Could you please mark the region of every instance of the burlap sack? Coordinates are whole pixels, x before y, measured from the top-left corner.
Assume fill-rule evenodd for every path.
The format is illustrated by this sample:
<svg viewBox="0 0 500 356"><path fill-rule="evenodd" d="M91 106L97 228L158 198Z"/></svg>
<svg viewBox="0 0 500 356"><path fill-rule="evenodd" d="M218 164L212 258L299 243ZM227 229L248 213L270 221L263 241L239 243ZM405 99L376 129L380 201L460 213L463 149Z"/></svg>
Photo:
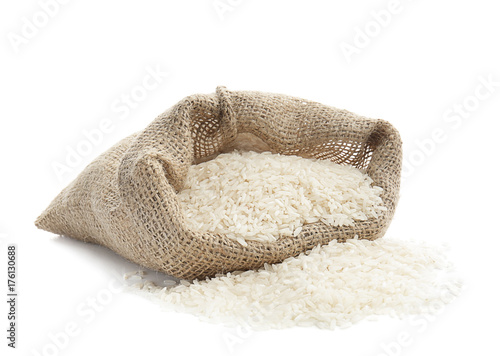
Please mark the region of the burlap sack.
<svg viewBox="0 0 500 356"><path fill-rule="evenodd" d="M399 195L402 154L400 135L387 121L364 118L349 112L302 99L283 95L248 91L229 91L219 86L215 94L190 96L182 100L157 118L142 131L126 138L101 155L85 168L81 174L58 195L36 221L38 227L51 232L106 246L122 256L140 265L181 278L195 279L236 270L256 269L266 263L276 263L334 239L342 241L357 234L361 238L373 240L382 236L392 219ZM235 144L244 135L253 137L268 149L274 152L326 159L342 164L350 164L367 172L377 185L385 189L382 198L388 210L377 219L357 222L354 226L334 227L319 223L305 225L299 237L283 237L273 243L250 242L244 247L220 234L200 233L187 228L175 194L182 189L189 165L213 157Z"/></svg>

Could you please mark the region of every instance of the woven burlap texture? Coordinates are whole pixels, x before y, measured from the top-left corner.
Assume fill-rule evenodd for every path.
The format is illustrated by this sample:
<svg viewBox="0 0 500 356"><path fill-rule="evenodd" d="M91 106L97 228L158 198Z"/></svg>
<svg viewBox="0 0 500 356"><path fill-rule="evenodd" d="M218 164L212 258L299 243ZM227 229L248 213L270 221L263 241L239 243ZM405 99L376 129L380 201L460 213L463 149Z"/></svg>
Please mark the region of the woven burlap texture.
<svg viewBox="0 0 500 356"><path fill-rule="evenodd" d="M184 279L196 279L236 270L256 269L267 263L276 263L334 239L343 241L356 235L360 238L374 240L384 234L393 216L399 195L402 158L402 148L399 133L386 121L361 117L350 112L310 101L285 95L250 91L229 91L224 87L218 87L215 94L189 96L159 116L142 131L126 138L95 159L51 203L35 222L39 228L58 234L106 246L120 255L142 266ZM182 189L190 165L213 157L233 144L240 134L248 134L258 138L273 152L325 159L341 164L350 164L366 172L373 179L374 184L383 188L382 200L387 210L376 219L355 222L354 226L332 227L319 222L305 225L298 237L280 237L277 242L267 243L251 241L245 247L221 234L202 233L188 229L175 194Z"/></svg>

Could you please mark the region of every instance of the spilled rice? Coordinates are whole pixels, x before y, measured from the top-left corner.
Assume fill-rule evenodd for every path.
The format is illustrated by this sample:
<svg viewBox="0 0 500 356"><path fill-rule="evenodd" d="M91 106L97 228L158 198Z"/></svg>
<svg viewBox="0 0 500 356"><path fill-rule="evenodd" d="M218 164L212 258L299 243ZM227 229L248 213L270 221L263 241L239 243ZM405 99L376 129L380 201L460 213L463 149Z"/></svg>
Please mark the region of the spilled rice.
<svg viewBox="0 0 500 356"><path fill-rule="evenodd" d="M154 283L148 280L147 275L134 282L134 289L158 302L167 309L193 314L204 320L221 323L232 326L239 324L256 329L285 328L295 326L314 326L327 329L349 326L364 319L371 319L379 315L403 316L411 314L436 313L459 294L462 282L454 276L443 249L420 243L387 239L381 239L373 241L352 239L344 243L333 241L322 247L316 247L307 253L286 260L281 263L266 266L257 271L235 272L200 281L175 281L169 279L163 283Z"/></svg>

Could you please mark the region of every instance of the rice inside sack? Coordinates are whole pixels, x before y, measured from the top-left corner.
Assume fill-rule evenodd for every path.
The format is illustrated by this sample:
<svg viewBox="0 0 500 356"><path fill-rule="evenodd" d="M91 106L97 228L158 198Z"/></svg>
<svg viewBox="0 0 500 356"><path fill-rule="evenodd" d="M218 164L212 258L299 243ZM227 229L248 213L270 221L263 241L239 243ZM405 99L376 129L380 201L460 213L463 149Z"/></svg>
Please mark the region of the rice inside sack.
<svg viewBox="0 0 500 356"><path fill-rule="evenodd" d="M189 228L203 232L221 233L245 246L246 240L267 241L275 241L281 236L298 236L304 224L313 223L320 221L332 226L353 225L356 220L360 221L377 217L380 212L386 210L380 197L383 189L372 185L372 179L354 167L336 164L328 160L310 159L289 155L273 154L269 152L259 153L250 151L221 154L214 159L190 167L184 189L177 195Z"/></svg>

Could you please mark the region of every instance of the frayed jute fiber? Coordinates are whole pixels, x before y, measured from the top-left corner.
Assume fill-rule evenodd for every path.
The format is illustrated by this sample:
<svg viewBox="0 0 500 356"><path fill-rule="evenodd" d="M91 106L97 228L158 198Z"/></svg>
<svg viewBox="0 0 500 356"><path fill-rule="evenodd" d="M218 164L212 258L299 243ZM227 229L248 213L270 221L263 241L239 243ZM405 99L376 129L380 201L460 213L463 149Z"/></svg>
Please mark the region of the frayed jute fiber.
<svg viewBox="0 0 500 356"><path fill-rule="evenodd" d="M318 103L285 95L250 91L229 91L224 87L218 87L215 94L189 96L159 116L142 131L126 138L98 157L56 197L36 221L36 226L47 231L81 240L106 246L120 255L142 266L184 279L204 278L236 270L256 269L267 263L277 263L334 239L344 241L355 236L371 240L381 237L386 231L393 216L399 195L402 160L402 148L399 134L393 126L384 120L370 119ZM373 184L384 189L381 197L387 210L381 213L378 218L355 222L353 226L329 226L321 222L305 225L297 237L281 237L275 242L267 243L252 241L245 247L221 234L202 233L188 229L176 195L183 187L189 166L216 157L219 153L241 148L311 158L327 159L340 164L349 164L367 173L374 180Z"/></svg>

